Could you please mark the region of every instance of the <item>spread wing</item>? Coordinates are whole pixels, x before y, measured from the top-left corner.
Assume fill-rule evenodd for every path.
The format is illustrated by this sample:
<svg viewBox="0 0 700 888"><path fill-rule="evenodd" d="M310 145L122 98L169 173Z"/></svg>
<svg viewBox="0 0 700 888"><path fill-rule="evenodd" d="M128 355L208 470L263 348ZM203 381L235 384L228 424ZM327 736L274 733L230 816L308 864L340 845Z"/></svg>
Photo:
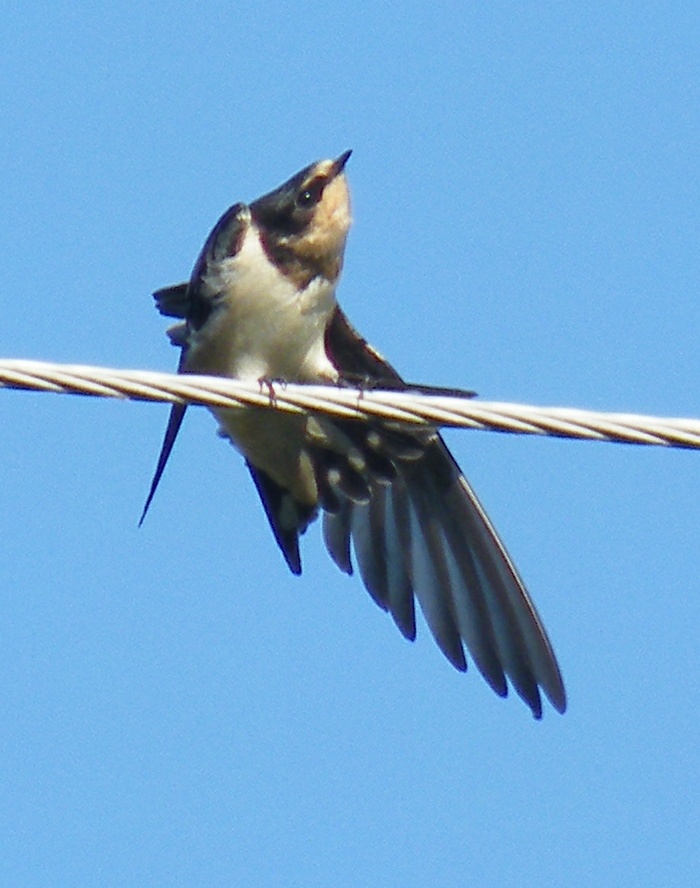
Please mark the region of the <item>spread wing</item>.
<svg viewBox="0 0 700 888"><path fill-rule="evenodd" d="M425 430L415 433L385 424L335 423L357 450L354 467L362 485L353 487L332 460L317 459L317 481L324 513L324 536L328 550L341 571L352 572L351 547L367 590L379 606L390 613L401 632L411 640L415 635L414 598L418 601L435 640L449 661L459 670L466 669L465 646L482 675L497 694L506 696L509 681L538 719L542 715L541 689L560 713L566 709L566 697L560 671L544 627L513 564L481 504L439 434ZM339 308L327 332L326 347L335 365L350 378L397 387L404 384L394 369L357 333Z"/></svg>

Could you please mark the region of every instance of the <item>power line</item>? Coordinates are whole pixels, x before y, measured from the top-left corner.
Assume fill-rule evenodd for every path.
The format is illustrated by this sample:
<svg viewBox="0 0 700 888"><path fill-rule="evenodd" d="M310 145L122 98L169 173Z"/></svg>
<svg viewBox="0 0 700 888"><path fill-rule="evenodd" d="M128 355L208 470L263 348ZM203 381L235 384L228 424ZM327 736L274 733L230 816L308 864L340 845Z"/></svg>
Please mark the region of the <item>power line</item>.
<svg viewBox="0 0 700 888"><path fill-rule="evenodd" d="M537 406L475 400L468 394L446 389L413 390L406 392L273 382L252 383L211 376L180 375L141 370L120 370L101 367L6 359L0 361L0 387L19 390L63 393L146 401L196 404L220 407L252 406L293 412L310 411L366 421L375 418L397 422L593 440L700 449L700 420L590 411L572 408Z"/></svg>

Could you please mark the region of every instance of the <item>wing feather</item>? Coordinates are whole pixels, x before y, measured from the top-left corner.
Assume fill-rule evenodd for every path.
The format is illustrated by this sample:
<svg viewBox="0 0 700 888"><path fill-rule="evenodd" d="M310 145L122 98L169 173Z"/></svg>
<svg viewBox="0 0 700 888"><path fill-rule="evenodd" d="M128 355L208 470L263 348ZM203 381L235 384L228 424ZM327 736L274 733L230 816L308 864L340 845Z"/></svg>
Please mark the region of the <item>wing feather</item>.
<svg viewBox="0 0 700 888"><path fill-rule="evenodd" d="M566 697L560 670L542 622L508 554L474 492L439 435L432 431L347 421L335 423L358 450L371 450L392 462L393 470L371 478L371 461L367 460L371 496L368 504L346 501L341 534L325 540L335 561L343 565L350 531L362 578L375 601L390 612L401 632L410 639L415 636L414 598L418 600L429 627L442 652L457 669L466 669L463 642L480 672L496 693L506 696L507 679L538 719L542 715L541 688L557 711L565 711ZM331 359L353 385L364 379L371 385L406 386L397 373L354 329L339 308L326 334L326 347Z"/></svg>

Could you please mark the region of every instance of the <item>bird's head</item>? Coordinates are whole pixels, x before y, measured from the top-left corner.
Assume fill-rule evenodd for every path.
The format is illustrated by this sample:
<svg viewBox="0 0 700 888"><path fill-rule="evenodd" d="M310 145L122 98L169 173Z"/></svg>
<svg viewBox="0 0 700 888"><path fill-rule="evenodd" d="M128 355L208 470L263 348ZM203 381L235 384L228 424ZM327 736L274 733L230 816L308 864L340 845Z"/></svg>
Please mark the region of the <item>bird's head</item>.
<svg viewBox="0 0 700 888"><path fill-rule="evenodd" d="M252 221L257 226L264 246L274 260L290 269L290 273L303 283L320 274L332 281L336 279L341 269L345 244L351 221L349 190L343 170L352 152L348 150L335 160L323 160L306 167L278 188L253 202L250 207Z"/></svg>

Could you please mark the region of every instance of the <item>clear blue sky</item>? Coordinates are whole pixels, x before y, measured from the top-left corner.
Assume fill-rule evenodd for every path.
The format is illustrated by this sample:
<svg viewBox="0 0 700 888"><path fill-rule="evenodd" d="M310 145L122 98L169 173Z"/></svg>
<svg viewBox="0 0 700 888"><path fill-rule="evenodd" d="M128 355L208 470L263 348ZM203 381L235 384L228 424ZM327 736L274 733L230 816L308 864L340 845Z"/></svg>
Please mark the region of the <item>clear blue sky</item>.
<svg viewBox="0 0 700 888"><path fill-rule="evenodd" d="M216 437L214 420L204 411L192 411L145 526L136 528L168 414L161 406L0 391L0 560L0 884L11 886L401 886L688 886L700 867L700 454L455 431L448 438L525 576L559 654L571 707L536 724L518 698L497 699L473 671L460 676L445 663L421 623L416 644L407 644L360 586L333 568L313 527L303 541L304 577L288 574L239 456ZM227 205L263 194L309 162L354 148L348 168L356 215L340 295L353 322L411 379L475 389L489 399L687 416L700 415L700 52L700 9L681 3L414 3L256 3L29 3L5 8L0 26L0 257L3 284L0 355L169 371L177 362L149 293L186 277L210 228Z"/></svg>

